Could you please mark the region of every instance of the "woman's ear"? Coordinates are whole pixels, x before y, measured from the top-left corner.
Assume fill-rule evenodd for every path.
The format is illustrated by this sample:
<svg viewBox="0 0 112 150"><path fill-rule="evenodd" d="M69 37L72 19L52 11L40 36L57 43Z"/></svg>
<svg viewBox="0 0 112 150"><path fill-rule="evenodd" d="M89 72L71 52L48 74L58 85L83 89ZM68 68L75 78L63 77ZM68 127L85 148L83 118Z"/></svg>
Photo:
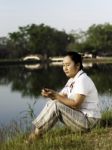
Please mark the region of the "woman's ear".
<svg viewBox="0 0 112 150"><path fill-rule="evenodd" d="M77 69L80 69L80 63L77 63L76 67L77 65Z"/></svg>

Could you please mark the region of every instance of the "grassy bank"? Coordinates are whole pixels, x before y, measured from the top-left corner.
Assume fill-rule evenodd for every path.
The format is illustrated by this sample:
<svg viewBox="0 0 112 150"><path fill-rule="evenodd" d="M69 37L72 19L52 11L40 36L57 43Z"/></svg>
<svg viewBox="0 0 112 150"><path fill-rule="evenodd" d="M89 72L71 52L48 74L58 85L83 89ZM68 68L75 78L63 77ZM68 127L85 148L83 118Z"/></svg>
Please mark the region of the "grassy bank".
<svg viewBox="0 0 112 150"><path fill-rule="evenodd" d="M21 132L17 132L17 134L13 136L9 136L11 137L5 141L0 140L0 150L91 150L111 150L112 146L112 111L103 113L102 118L102 119L99 125L90 132L84 133L74 133L70 130L66 128L55 128L45 134L43 138L35 141L32 145L27 145L23 142L24 140L25 134L24 134ZM6 132L6 130L1 130L4 132ZM15 128L14 130L16 131Z"/></svg>
<svg viewBox="0 0 112 150"><path fill-rule="evenodd" d="M112 128L98 128L91 131L92 132L84 133L79 133L75 134L70 131L66 129L61 129L55 130L57 129L51 131L42 138L44 139L38 139L40 140L36 141L31 145L27 145L23 143L23 139L22 135L20 135L16 136L16 138L9 141L0 145L0 149L3 150L91 150L101 150L111 150L112 146Z"/></svg>

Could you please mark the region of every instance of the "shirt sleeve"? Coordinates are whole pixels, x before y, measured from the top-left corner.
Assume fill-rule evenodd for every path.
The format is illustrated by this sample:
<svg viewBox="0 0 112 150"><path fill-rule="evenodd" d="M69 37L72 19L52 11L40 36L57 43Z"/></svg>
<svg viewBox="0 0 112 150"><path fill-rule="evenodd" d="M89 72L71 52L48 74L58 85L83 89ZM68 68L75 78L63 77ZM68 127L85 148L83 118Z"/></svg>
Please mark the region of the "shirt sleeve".
<svg viewBox="0 0 112 150"><path fill-rule="evenodd" d="M67 92L65 87L58 93L62 94L66 94Z"/></svg>
<svg viewBox="0 0 112 150"><path fill-rule="evenodd" d="M81 79L77 80L73 88L72 93L75 94L82 94L86 96L87 96L90 89L91 88L89 83L87 79L85 78L79 78Z"/></svg>

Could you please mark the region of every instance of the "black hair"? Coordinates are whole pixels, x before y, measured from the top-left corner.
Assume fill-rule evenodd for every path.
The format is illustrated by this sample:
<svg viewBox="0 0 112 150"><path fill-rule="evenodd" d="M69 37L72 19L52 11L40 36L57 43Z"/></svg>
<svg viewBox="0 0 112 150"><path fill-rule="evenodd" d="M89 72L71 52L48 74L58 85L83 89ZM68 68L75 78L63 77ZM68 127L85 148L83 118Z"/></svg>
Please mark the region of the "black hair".
<svg viewBox="0 0 112 150"><path fill-rule="evenodd" d="M67 52L64 56L70 56L70 57L75 64L81 63L80 64L80 69L79 67L80 70L83 69L82 61L82 57L81 56L79 53L72 51Z"/></svg>

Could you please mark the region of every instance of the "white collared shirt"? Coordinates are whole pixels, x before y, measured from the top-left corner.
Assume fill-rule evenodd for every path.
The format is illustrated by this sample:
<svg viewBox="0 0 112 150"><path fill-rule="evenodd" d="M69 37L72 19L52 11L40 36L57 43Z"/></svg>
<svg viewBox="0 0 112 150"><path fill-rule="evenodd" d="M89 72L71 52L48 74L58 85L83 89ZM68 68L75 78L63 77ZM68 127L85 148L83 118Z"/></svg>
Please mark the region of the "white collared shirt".
<svg viewBox="0 0 112 150"><path fill-rule="evenodd" d="M75 76L74 78L70 78L65 86L60 93L65 94L69 97L67 98L73 99L74 101L75 95L76 94L80 94L85 95L85 99L83 103L81 104L80 109L83 113L87 115L88 117L101 118L101 115L99 106L99 102L97 90L93 82L90 78L91 77L88 77L86 73L83 72L83 70L80 70Z"/></svg>

